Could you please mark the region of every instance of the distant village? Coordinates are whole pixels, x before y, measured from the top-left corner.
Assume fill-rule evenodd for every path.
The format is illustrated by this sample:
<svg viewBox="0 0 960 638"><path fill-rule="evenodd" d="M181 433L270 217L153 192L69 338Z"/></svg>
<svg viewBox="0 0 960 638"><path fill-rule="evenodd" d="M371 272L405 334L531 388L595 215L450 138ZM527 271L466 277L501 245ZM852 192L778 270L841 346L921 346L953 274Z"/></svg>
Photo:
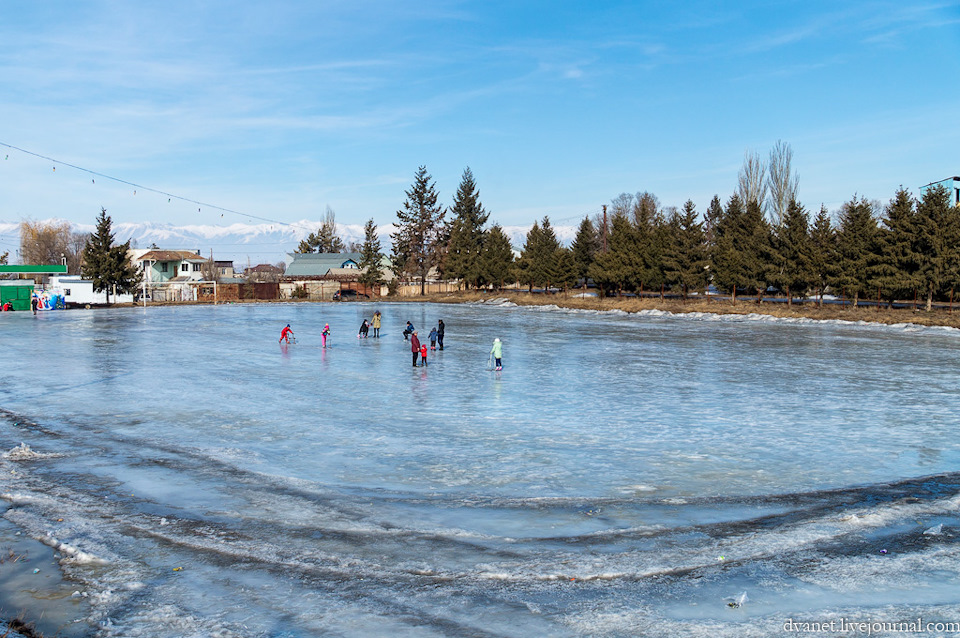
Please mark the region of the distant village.
<svg viewBox="0 0 960 638"><path fill-rule="evenodd" d="M702 216L689 199L682 208L663 207L652 193L622 194L595 219L585 216L570 247L560 244L547 217L533 224L520 251L513 247L499 225L487 226L489 215L480 202L478 187L468 167L449 209L439 204L432 178L421 165L394 224L389 257L383 253L373 218L366 223L364 242L346 245L338 235L333 211L282 263L251 266L238 273L233 262L217 260L212 254L153 245L143 249L116 242L106 210L102 208L95 233L75 234L68 224L21 223L19 265L9 265L7 254L0 255L0 309L16 311L121 304L295 300L339 301L448 292L463 289L539 288L548 291L593 287L599 296L641 295L655 291L682 296L705 293L756 296L758 305L766 295L780 296L789 304L815 299L822 305L825 295L891 306L903 300L923 301L929 312L937 301L952 304L960 286L960 176L922 186L917 200L902 186L886 206L856 196L842 206L835 221L823 205L814 219L796 199L797 179L789 177L790 146L778 144L771 153L769 169L757 158L746 158L738 189L724 206L716 195Z"/></svg>
<svg viewBox="0 0 960 638"><path fill-rule="evenodd" d="M360 253L290 253L283 264L260 264L237 271L233 262L205 258L199 250L148 248L128 250L130 264L142 275L135 291L110 294L108 303L194 302L217 302L294 299L317 300L337 300L341 298L368 298L386 296L395 277L387 257L382 258L382 284L361 283ZM31 310L31 295L40 296L40 310L56 309L58 300L66 307L106 305L108 301L107 291L95 291L93 281L78 275L67 275L67 265L58 266L42 265L0 265L0 274L18 278L0 281L0 305L9 303L12 310ZM408 287L410 294L419 294L421 288L417 285L403 286L402 295ZM432 280L427 283L433 289L448 288L441 282Z"/></svg>

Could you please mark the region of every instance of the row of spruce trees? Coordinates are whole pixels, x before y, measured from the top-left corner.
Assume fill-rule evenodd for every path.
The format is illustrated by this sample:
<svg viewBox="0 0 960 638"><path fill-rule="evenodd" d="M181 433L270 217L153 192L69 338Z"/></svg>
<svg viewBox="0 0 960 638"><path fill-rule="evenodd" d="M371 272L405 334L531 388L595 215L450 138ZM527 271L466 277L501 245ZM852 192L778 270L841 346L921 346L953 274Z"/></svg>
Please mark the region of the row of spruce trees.
<svg viewBox="0 0 960 638"><path fill-rule="evenodd" d="M960 281L960 208L951 205L949 192L940 186L927 189L918 201L901 186L885 207L856 196L842 206L835 221L823 206L814 217L798 202L792 199L778 223L769 222L759 201L745 201L736 193L724 203L715 195L702 216L689 199L681 209L661 209L652 195L618 197L608 218L584 218L570 247L561 245L547 217L534 223L516 260L508 238L498 224L487 228L489 213L483 208L472 172L466 168L449 212L440 203L431 177L421 165L398 213L391 258L395 271L423 283L429 270L435 266L444 278L459 279L468 287L481 288L517 282L529 287L575 287L592 280L604 294L666 290L683 296L711 285L728 295L756 295L758 300L772 288L791 299L833 292L858 301L865 298L886 300L924 298L929 311L933 300L951 298Z"/></svg>

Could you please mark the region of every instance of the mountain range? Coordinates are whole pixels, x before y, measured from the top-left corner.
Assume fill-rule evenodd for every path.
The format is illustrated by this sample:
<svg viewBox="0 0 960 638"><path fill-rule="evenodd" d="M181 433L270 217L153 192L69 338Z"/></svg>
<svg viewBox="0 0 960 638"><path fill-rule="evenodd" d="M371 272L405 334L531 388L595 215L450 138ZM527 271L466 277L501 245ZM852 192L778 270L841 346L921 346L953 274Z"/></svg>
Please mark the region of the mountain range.
<svg viewBox="0 0 960 638"><path fill-rule="evenodd" d="M222 226L208 225L176 225L148 222L115 222L112 227L116 240L121 243L130 238L132 247L145 248L155 245L164 249L199 250L204 257L212 254L215 260L231 260L239 267L264 263L283 262L287 254L295 250L300 241L319 228L322 222L303 220L288 224L268 223L236 223ZM0 222L0 252L10 251L12 258L19 244L19 222ZM362 243L364 236L364 226L353 224L337 224L338 234L348 246L353 242ZM502 227L516 250L522 248L531 225ZM554 231L562 244L569 245L578 230L576 226L555 226ZM396 231L392 223L378 227L383 253L389 253L391 242L389 234ZM75 232L95 232L95 225L70 224ZM51 219L42 223L63 223L63 220Z"/></svg>

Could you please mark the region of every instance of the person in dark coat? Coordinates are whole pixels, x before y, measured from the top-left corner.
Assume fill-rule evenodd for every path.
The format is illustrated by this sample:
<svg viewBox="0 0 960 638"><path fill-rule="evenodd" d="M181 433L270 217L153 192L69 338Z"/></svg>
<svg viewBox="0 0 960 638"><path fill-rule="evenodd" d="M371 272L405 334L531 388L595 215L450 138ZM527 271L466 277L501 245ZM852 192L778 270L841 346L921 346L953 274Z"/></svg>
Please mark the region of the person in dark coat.
<svg viewBox="0 0 960 638"><path fill-rule="evenodd" d="M410 338L412 355L412 363L413 367L417 367L418 363L418 358L420 354L420 344L417 331L413 331Z"/></svg>
<svg viewBox="0 0 960 638"><path fill-rule="evenodd" d="M445 326L442 319L438 321L437 334L437 338L439 350L443 350L444 348L443 343Z"/></svg>
<svg viewBox="0 0 960 638"><path fill-rule="evenodd" d="M406 326L403 332L404 340L408 340L410 334L414 333L414 326L410 321L406 321Z"/></svg>

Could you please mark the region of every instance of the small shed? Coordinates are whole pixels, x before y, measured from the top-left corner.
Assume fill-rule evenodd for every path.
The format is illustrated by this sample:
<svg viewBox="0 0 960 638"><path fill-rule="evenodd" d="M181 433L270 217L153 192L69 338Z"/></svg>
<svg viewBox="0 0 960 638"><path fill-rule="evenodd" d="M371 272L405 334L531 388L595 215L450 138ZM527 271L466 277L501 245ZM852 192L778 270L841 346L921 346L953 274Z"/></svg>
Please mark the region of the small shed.
<svg viewBox="0 0 960 638"><path fill-rule="evenodd" d="M68 306L107 305L107 296L105 291L98 292L94 290L94 282L77 276L50 277L49 291L63 296L65 302ZM110 298L112 303L133 303L133 295L129 293L118 293L112 292Z"/></svg>
<svg viewBox="0 0 960 638"><path fill-rule="evenodd" d="M0 281L0 307L10 302L14 311L31 310L31 298L33 294L35 284L33 280L12 280L8 281Z"/></svg>

